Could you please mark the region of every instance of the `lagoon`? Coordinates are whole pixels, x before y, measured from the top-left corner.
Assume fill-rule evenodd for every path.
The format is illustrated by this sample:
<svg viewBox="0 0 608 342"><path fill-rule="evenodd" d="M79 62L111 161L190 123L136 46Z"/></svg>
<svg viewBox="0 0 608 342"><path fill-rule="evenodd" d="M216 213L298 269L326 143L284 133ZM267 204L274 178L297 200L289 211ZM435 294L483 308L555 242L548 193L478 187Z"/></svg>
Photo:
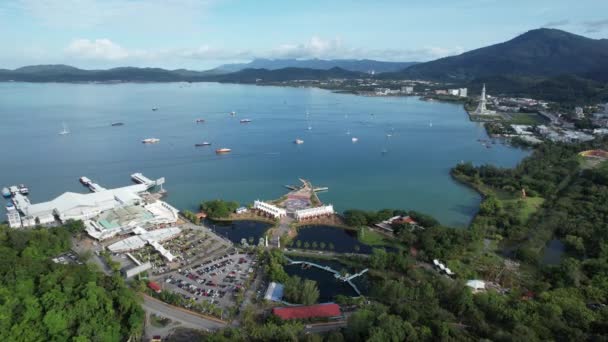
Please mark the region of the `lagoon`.
<svg viewBox="0 0 608 342"><path fill-rule="evenodd" d="M85 175L106 188L130 184L129 174L140 172L151 178L166 177L167 201L180 209L196 209L201 200L220 198L246 203L277 198L285 193L283 185L297 183L298 176L309 179L316 185L329 187L329 191L320 195L322 201L334 204L339 211L351 208L372 209L391 208L414 209L434 216L447 225L466 226L476 211L480 200L479 194L449 178L449 169L461 160L510 167L516 165L528 152L498 144L486 149L476 140L488 138L482 125L471 122L460 105L421 101L413 97L364 97L311 88L289 88L207 83L119 84L54 84L0 83L0 118L3 140L0 186L24 183L29 186L33 202L46 201L66 191L86 192L77 179ZM216 155L213 150L220 147L232 148L232 154ZM140 142L146 138L159 138L161 143L146 146ZM58 135L63 123L67 124L71 135ZM195 148L193 144L208 140L213 146ZM239 119L252 119L250 124L240 124ZM124 126L111 127L111 122L123 122ZM206 119L205 123L195 124L197 118ZM300 145L292 143L298 138L305 141ZM229 115L230 111L237 111L236 118ZM358 137L358 143L351 142L351 137Z"/></svg>

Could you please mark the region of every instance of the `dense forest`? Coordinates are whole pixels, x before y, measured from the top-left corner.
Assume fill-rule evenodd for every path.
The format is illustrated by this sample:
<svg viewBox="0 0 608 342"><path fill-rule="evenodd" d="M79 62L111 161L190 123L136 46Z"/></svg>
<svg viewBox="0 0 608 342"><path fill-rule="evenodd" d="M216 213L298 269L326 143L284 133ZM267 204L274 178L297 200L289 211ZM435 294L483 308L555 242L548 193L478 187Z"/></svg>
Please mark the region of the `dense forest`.
<svg viewBox="0 0 608 342"><path fill-rule="evenodd" d="M120 276L109 277L100 272L93 266L73 264L67 265L54 263L51 259L71 249L71 235L82 229L80 222L52 229L15 230L0 225L0 340L5 341L125 341L131 338L140 338L143 327L144 314L136 294L126 287Z"/></svg>

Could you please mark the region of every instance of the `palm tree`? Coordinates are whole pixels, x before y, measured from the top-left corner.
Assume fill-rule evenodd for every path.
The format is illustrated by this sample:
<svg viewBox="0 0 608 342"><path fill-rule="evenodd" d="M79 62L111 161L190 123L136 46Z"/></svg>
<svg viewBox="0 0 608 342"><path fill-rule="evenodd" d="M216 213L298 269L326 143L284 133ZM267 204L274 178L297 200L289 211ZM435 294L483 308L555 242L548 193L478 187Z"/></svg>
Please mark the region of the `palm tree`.
<svg viewBox="0 0 608 342"><path fill-rule="evenodd" d="M334 250L335 247L333 243L330 242L328 246L330 250Z"/></svg>
<svg viewBox="0 0 608 342"><path fill-rule="evenodd" d="M312 243L312 247L313 249L317 249L318 245L316 241L313 241Z"/></svg>
<svg viewBox="0 0 608 342"><path fill-rule="evenodd" d="M310 244L307 240L304 244L304 248L307 249L311 248L310 247Z"/></svg>
<svg viewBox="0 0 608 342"><path fill-rule="evenodd" d="M300 248L301 248L302 244L302 241L301 240L297 240L296 243L297 247Z"/></svg>
<svg viewBox="0 0 608 342"><path fill-rule="evenodd" d="M320 245L319 243L321 249L325 249L326 247L326 243L322 241L321 243L320 241Z"/></svg>

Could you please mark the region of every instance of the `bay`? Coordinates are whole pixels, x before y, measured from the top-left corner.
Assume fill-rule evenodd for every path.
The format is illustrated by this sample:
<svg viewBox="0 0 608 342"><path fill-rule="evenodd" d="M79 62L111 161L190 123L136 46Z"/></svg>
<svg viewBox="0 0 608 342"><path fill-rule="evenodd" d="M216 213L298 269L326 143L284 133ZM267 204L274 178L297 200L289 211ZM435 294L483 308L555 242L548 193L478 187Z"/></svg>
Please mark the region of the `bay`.
<svg viewBox="0 0 608 342"><path fill-rule="evenodd" d="M79 176L87 176L106 188L130 184L129 175L138 171L151 178L166 177L167 201L180 209L195 209L201 200L219 198L248 203L256 199L269 200L285 194L284 184L298 184L298 177L309 179L317 186L329 186L329 191L320 195L322 201L333 204L339 210L354 208L368 209L397 208L418 210L437 217L444 225L465 226L476 212L481 197L475 192L451 179L449 169L462 160L511 167L517 164L528 152L499 144L486 148L476 140L488 138L482 125L470 121L460 105L421 101L413 97L364 97L311 88L296 88L206 83L118 84L56 84L0 83L0 118L3 140L0 187L23 183L30 187L32 202L46 201L66 191L86 192L78 182ZM217 156L214 150L221 147L231 148L233 153ZM160 144L143 145L141 139L160 138ZM72 132L68 135L58 135L64 122ZM195 148L193 144L208 140L213 146ZM251 119L252 123L240 124L239 119ZM123 122L124 126L112 127L111 122ZM300 146L292 143L298 138L305 141ZM195 124L197 118L206 119L205 123ZM236 118L229 115L230 111L237 111Z"/></svg>

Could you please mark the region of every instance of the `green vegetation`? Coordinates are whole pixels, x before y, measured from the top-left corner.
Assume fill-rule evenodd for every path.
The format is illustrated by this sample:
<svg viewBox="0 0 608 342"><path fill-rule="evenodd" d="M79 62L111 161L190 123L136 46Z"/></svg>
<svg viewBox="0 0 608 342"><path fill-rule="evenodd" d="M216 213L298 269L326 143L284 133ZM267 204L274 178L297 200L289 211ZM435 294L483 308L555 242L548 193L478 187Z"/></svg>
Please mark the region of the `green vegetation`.
<svg viewBox="0 0 608 342"><path fill-rule="evenodd" d="M358 240L362 243L372 246L386 245L385 236L369 228L365 227L361 227L358 231Z"/></svg>
<svg viewBox="0 0 608 342"><path fill-rule="evenodd" d="M296 304L311 305L317 303L320 294L317 285L315 281L306 279L302 279L297 276L293 276L288 278L284 285L284 294L285 300L291 303Z"/></svg>
<svg viewBox="0 0 608 342"><path fill-rule="evenodd" d="M227 218L238 208L239 204L234 201L226 201L217 199L219 200L204 201L200 206L201 210L205 212L210 218L214 219L218 219Z"/></svg>
<svg viewBox="0 0 608 342"><path fill-rule="evenodd" d="M182 213L183 216L187 219L193 223L197 225L200 224L200 218L194 213L188 210L184 210Z"/></svg>
<svg viewBox="0 0 608 342"><path fill-rule="evenodd" d="M16 230L0 225L0 251L2 263L0 270L0 340L7 341L119 341L140 339L143 327L144 314L136 294L126 286L118 274L109 278L91 266L54 264L50 259L71 249L70 236L82 229L82 224L74 222L62 227L48 229Z"/></svg>

